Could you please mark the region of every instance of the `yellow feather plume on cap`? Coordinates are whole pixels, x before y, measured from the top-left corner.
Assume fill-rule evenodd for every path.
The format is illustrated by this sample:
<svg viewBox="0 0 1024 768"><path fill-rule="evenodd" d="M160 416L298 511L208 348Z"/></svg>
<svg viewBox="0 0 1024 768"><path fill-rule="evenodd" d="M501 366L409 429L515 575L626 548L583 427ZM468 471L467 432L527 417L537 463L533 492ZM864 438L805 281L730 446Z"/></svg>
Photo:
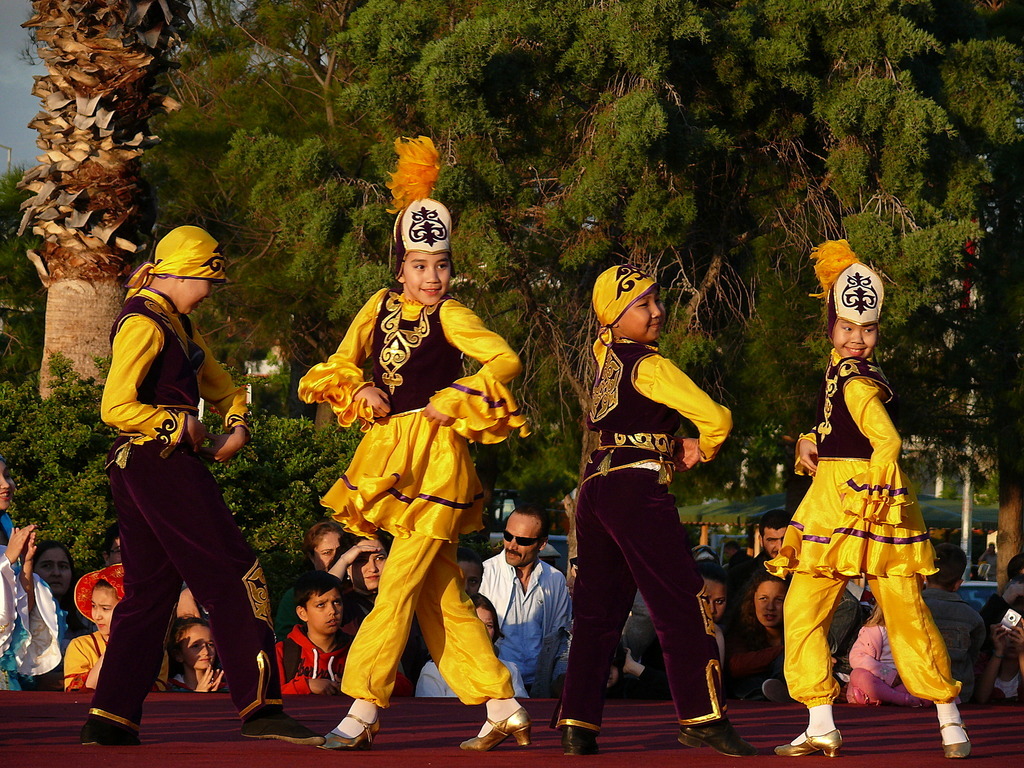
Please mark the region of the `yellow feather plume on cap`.
<svg viewBox="0 0 1024 768"><path fill-rule="evenodd" d="M441 166L439 153L429 137L422 135L415 139L402 137L396 139L394 145L398 158L396 170L391 174L391 181L385 185L391 190L393 198L392 207L387 210L392 213L397 213L414 201L429 197L437 180Z"/></svg>
<svg viewBox="0 0 1024 768"><path fill-rule="evenodd" d="M827 240L812 250L810 257L815 259L814 270L823 290L819 293L809 295L816 298L825 298L839 276L850 265L858 262L858 258L851 248L847 240Z"/></svg>

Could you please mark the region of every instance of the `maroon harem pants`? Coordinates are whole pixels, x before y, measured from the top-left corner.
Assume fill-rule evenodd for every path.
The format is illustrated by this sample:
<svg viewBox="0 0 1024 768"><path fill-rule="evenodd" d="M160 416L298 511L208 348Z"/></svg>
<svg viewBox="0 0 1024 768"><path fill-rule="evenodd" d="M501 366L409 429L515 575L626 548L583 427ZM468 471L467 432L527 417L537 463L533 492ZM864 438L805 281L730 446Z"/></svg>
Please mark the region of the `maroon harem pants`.
<svg viewBox="0 0 1024 768"><path fill-rule="evenodd" d="M184 580L198 602L208 611L218 658L222 663L234 703L242 719L282 709L270 614L269 595L260 564L238 528L211 473L195 453L181 445L166 458L159 457L162 446L155 441L133 446L124 470L112 462L116 451L126 440L119 437L108 455L108 472L117 513L125 578L125 596L113 613L110 639L89 716L106 718L126 728L138 730L144 698L158 675L162 660L164 639Z"/></svg>
<svg viewBox="0 0 1024 768"><path fill-rule="evenodd" d="M714 722L725 716L721 672L712 619L702 601L703 580L692 557L687 532L679 520L674 498L658 480L659 472L648 469L623 469L592 477L582 486L576 511L578 569L573 596L574 624L566 677L557 723L599 730L610 665L637 590L643 595L661 645L669 686L680 724L689 725Z"/></svg>

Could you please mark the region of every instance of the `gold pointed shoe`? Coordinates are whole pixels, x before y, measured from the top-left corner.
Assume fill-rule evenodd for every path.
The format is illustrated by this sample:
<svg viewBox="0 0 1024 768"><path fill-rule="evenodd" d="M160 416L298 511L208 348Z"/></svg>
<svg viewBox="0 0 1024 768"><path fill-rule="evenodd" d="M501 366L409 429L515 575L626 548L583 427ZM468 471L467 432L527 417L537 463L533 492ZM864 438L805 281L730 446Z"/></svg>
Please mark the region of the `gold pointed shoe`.
<svg viewBox="0 0 1024 768"><path fill-rule="evenodd" d="M512 735L520 746L527 746L531 744L531 719L525 709L521 707L504 721L497 722L487 719L492 729L483 736L477 736L462 743L459 748L469 751L488 751L497 746Z"/></svg>
<svg viewBox="0 0 1024 768"><path fill-rule="evenodd" d="M805 733L805 741L797 745L789 744L782 745L775 748L775 754L782 756L801 756L811 754L818 751L822 751L826 757L838 757L842 743L842 739L839 729L834 729L828 733L818 736L810 736Z"/></svg>
<svg viewBox="0 0 1024 768"><path fill-rule="evenodd" d="M349 714L345 717L355 720L363 727L361 732L354 737L344 737L332 732L326 735L324 744L320 745L320 749L331 750L370 750L374 739L380 728L379 719L370 724L355 715Z"/></svg>
<svg viewBox="0 0 1024 768"><path fill-rule="evenodd" d="M969 737L967 741L950 744L943 743L943 750L945 758L956 759L968 758L971 753L971 743ZM962 727L966 736L967 732L966 725L961 722L951 722L940 725L940 732L947 727Z"/></svg>

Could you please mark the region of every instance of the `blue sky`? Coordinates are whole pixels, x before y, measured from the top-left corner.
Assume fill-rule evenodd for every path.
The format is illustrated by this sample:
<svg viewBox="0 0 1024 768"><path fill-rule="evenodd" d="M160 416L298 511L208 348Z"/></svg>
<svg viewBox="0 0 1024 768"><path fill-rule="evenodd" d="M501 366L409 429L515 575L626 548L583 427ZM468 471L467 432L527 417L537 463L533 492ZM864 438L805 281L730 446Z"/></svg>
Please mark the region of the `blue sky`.
<svg viewBox="0 0 1024 768"><path fill-rule="evenodd" d="M45 73L44 68L37 62L34 66L25 62L20 54L31 42L28 30L22 29L19 25L27 20L32 12L29 0L0 0L0 144L12 147L12 163L28 168L36 164L35 132L27 128L27 124L40 109L39 99L31 95L33 75ZM0 148L0 171L6 170L7 151Z"/></svg>

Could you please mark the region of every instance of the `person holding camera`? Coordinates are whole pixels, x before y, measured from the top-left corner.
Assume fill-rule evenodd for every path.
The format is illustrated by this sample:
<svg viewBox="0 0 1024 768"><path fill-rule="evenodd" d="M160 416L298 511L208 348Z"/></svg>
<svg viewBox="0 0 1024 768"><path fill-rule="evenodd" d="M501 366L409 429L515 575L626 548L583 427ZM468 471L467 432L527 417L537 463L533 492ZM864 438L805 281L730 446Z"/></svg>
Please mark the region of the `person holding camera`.
<svg viewBox="0 0 1024 768"><path fill-rule="evenodd" d="M1024 671L1024 624L1021 620L1021 614L1010 608L1001 622L990 627L993 649L979 676L975 691L975 702L982 703L1008 701L1020 701L1024 692L1021 687Z"/></svg>

